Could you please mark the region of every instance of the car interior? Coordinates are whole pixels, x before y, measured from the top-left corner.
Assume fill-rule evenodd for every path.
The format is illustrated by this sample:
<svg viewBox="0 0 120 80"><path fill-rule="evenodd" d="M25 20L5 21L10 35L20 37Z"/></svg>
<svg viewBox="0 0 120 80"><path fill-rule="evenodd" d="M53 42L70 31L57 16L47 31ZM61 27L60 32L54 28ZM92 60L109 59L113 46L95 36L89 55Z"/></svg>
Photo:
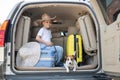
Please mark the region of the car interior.
<svg viewBox="0 0 120 80"><path fill-rule="evenodd" d="M99 66L99 60L98 45L97 40L98 36L97 31L97 23L92 11L91 10L90 8L83 4L71 4L53 3L55 4L50 3L50 4L45 3L43 4L31 4L24 7L19 15L17 20L16 21L16 27L14 37L15 35L14 51L13 58L14 64L13 64L16 70L22 70L20 71L26 70L30 70L35 71L33 70L43 71L56 70L58 71L65 70L64 66L62 67L24 67L16 66L16 57L18 53L18 50L26 43L32 42L36 42L35 38L38 32L42 26L35 26L33 22L38 19L40 19L42 14L45 13L49 14L52 17L56 16L56 18L52 23L51 29L52 35L52 42L56 45L62 46L64 51L64 54L62 62L64 63L65 61L66 51L67 43L67 39L70 34L78 34L82 36L82 48L83 46L82 54L83 60L81 64L79 65L78 66L78 71L81 70L94 70L98 68ZM88 31L90 32L87 32Z"/></svg>

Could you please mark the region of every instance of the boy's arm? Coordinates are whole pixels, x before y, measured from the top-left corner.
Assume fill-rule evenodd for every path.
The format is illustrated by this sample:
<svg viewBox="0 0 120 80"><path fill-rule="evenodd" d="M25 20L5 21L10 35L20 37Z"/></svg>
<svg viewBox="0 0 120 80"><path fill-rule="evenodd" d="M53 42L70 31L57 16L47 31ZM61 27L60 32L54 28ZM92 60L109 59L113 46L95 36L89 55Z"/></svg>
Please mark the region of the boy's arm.
<svg viewBox="0 0 120 80"><path fill-rule="evenodd" d="M52 46L54 44L51 42L47 42L41 39L40 36L36 36L36 40L39 42L40 42L48 46Z"/></svg>
<svg viewBox="0 0 120 80"><path fill-rule="evenodd" d="M46 44L46 42L39 37L41 36L36 36L36 40L39 42L44 43L42 44Z"/></svg>

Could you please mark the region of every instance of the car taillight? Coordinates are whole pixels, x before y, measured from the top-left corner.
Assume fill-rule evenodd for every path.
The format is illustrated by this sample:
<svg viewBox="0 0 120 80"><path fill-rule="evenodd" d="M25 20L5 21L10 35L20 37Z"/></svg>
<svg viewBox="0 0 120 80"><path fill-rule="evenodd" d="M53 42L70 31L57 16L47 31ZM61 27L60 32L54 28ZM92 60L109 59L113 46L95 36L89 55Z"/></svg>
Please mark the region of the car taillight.
<svg viewBox="0 0 120 80"><path fill-rule="evenodd" d="M3 47L4 45L5 36L5 32L9 22L9 20L6 20L6 22L5 20L0 28L0 47Z"/></svg>

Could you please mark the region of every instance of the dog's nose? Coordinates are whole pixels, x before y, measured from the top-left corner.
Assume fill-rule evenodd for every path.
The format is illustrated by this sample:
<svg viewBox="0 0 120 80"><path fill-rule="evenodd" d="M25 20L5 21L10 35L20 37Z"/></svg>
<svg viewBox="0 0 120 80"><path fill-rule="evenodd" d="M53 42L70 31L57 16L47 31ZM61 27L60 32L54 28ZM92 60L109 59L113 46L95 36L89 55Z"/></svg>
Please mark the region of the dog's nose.
<svg viewBox="0 0 120 80"><path fill-rule="evenodd" d="M73 64L71 62L68 64Z"/></svg>

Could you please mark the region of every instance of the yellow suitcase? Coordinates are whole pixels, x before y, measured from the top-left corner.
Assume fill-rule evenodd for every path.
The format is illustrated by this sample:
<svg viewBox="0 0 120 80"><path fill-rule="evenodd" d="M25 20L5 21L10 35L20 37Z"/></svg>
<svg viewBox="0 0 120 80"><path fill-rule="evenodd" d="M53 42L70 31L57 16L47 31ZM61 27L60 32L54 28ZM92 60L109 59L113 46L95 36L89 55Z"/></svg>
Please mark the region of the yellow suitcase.
<svg viewBox="0 0 120 80"><path fill-rule="evenodd" d="M82 62L82 40L81 35L75 34L71 35L69 35L67 39L67 56L70 55L75 55L75 56L77 63ZM76 53L75 54L75 52L76 52Z"/></svg>

